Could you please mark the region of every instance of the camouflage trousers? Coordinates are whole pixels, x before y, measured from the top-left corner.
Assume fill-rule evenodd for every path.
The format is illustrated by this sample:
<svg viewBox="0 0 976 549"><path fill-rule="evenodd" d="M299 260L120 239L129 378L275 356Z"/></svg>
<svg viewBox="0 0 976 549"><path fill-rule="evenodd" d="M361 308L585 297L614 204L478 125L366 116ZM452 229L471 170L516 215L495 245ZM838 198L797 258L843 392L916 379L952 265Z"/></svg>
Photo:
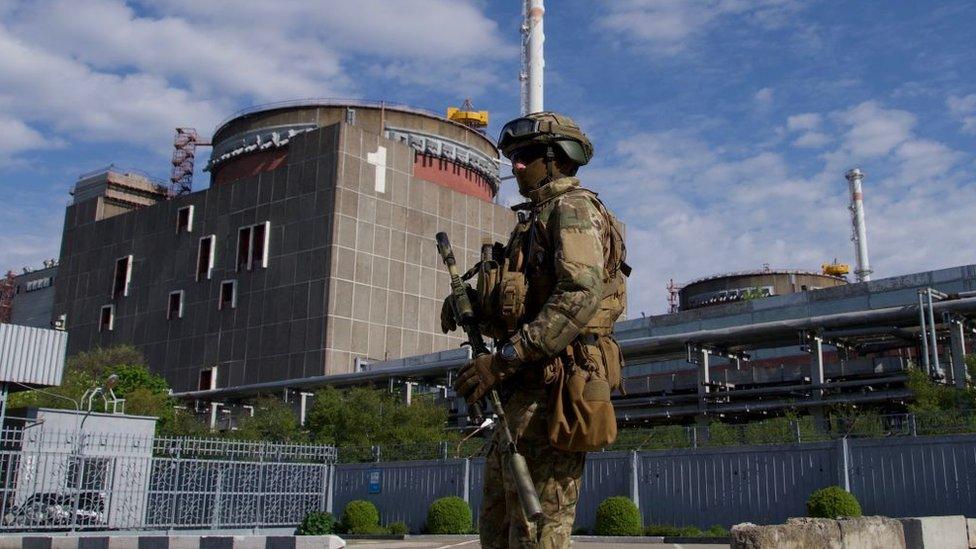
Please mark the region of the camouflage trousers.
<svg viewBox="0 0 976 549"><path fill-rule="evenodd" d="M570 538L575 517L586 453L561 451L550 446L548 441L546 403L547 397L545 390L516 391L505 404L505 410L519 451L525 458L541 502L544 517L540 528L526 519L522 510L507 459L497 429L491 441L485 465L483 502L480 509L479 528L482 549L507 549L536 548L553 549L570 547Z"/></svg>

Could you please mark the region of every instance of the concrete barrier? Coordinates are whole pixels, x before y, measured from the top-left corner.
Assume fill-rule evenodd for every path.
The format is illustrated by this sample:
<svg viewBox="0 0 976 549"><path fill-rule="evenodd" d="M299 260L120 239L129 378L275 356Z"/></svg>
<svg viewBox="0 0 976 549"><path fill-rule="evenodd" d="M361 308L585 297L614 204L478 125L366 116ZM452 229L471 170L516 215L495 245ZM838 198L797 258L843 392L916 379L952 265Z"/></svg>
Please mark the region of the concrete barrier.
<svg viewBox="0 0 976 549"><path fill-rule="evenodd" d="M902 524L908 549L969 549L970 545L967 530L967 522L964 516L950 516L914 517L900 519Z"/></svg>
<svg viewBox="0 0 976 549"><path fill-rule="evenodd" d="M345 547L345 540L335 535L319 536L269 536L248 534L244 535L155 535L138 536L134 535L120 536L78 535L0 535L0 549L340 549Z"/></svg>
<svg viewBox="0 0 976 549"><path fill-rule="evenodd" d="M748 523L732 526L731 549L904 549L906 545L901 523L893 518L873 517L864 517L833 519L811 518L797 518L789 519L786 524L761 526Z"/></svg>

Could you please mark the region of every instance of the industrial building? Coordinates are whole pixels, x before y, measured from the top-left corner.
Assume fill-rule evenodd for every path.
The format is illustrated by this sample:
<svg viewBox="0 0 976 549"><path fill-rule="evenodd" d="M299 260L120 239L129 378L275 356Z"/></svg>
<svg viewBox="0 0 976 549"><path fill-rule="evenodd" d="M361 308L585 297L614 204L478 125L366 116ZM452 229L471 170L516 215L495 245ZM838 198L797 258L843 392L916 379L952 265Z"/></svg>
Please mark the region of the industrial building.
<svg viewBox="0 0 976 549"><path fill-rule="evenodd" d="M193 131L179 130L172 188L112 167L79 179L66 212L52 318L63 318L69 337L69 353L127 342L144 351L151 369L163 375L177 391L208 390L358 371L367 363L455 348L459 338L441 335L435 321L449 282L439 266L433 235L446 230L462 262L474 263L483 238L504 239L514 222L514 212L493 202L499 184L497 148L480 130L432 113L383 103L308 101L274 105L237 113L213 132L209 189L192 192L190 177L195 146L203 144Z"/></svg>
<svg viewBox="0 0 976 549"><path fill-rule="evenodd" d="M6 278L0 281L0 291L3 295L0 299L0 322L8 322L14 324L42 328L52 328L52 316L54 293L54 284L58 272L57 259L43 261L43 267L34 269L25 267L19 276L10 271Z"/></svg>

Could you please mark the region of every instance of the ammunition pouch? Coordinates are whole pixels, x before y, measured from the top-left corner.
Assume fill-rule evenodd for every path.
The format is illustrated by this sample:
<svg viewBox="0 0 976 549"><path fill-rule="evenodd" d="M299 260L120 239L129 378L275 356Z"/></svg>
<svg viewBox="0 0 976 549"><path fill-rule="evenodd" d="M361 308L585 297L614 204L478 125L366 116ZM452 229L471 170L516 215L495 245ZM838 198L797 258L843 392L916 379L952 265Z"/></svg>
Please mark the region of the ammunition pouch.
<svg viewBox="0 0 976 549"><path fill-rule="evenodd" d="M614 442L618 433L614 409L611 400L611 392L620 386L621 378L622 356L615 340L610 335L591 335L579 337L546 367L550 378L548 433L550 445L560 450L579 452L599 450Z"/></svg>

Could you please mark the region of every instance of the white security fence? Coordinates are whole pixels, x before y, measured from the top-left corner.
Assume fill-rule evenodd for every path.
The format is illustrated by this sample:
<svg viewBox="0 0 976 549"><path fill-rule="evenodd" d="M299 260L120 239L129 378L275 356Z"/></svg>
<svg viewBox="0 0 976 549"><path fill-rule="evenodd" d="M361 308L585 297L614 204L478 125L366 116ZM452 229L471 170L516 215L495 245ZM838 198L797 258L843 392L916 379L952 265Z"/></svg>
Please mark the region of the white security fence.
<svg viewBox="0 0 976 549"><path fill-rule="evenodd" d="M294 526L311 510L326 510L336 453L333 447L181 438L157 438L123 434L44 430L37 427L3 431L0 449L0 531L24 530L224 528Z"/></svg>

